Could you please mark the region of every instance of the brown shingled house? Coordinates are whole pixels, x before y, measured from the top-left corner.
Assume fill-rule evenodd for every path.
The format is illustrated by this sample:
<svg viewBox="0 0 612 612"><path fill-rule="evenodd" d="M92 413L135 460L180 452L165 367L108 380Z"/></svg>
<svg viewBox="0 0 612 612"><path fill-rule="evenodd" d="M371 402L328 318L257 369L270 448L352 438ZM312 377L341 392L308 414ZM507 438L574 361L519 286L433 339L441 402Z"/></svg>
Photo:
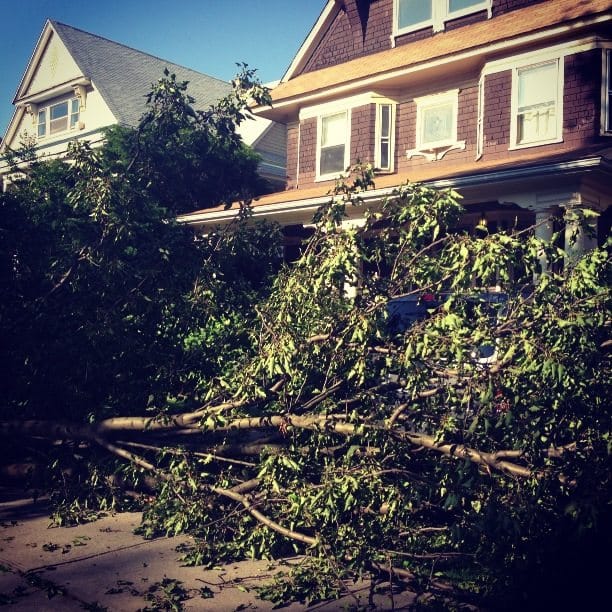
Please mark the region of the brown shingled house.
<svg viewBox="0 0 612 612"><path fill-rule="evenodd" d="M598 238L601 242L609 232L612 172L612 0L329 0L279 85L273 91L273 106L255 110L259 115L288 125L287 190L254 201L254 216L276 220L288 229L288 235L309 222L315 209L325 201L335 178L357 159L376 166L376 188L366 194L366 206L375 206L396 186L410 179L438 187L453 186L461 192L468 212L463 218L463 230L484 222L492 230L531 223L565 209L588 206L599 210ZM235 209L191 212L182 219L197 226L225 223L235 216ZM575 247L581 250L593 246L594 240L582 233ZM553 231L548 224L537 229L544 237ZM362 215L364 210L354 209L351 214Z"/></svg>

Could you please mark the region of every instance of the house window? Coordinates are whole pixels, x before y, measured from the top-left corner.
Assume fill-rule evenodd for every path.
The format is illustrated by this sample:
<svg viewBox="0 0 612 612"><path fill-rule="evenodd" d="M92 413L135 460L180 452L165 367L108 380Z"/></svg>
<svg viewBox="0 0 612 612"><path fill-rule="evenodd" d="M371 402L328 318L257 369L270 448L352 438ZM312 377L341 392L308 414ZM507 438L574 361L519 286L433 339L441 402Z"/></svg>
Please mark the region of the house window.
<svg viewBox="0 0 612 612"><path fill-rule="evenodd" d="M393 164L394 150L393 146L394 124L394 105L387 103L377 105L376 130L376 138L375 167L379 170L389 172L393 170Z"/></svg>
<svg viewBox="0 0 612 612"><path fill-rule="evenodd" d="M41 138L46 136L47 134L52 135L66 131L74 128L78 125L80 104L78 98L74 98L55 104L51 105L38 111L37 130L37 135Z"/></svg>
<svg viewBox="0 0 612 612"><path fill-rule="evenodd" d="M562 76L560 70L560 62L558 58L551 61L523 67L515 68L513 73L512 112L512 142L514 147L528 146L561 141L562 119Z"/></svg>
<svg viewBox="0 0 612 612"><path fill-rule="evenodd" d="M334 178L346 170L349 164L348 155L348 143L349 139L348 132L348 111L343 111L320 117L319 122L318 172L318 179L325 179Z"/></svg>
<svg viewBox="0 0 612 612"><path fill-rule="evenodd" d="M490 18L491 6L491 0L395 0L394 8L395 12L395 34L397 35L431 26L436 31L444 30L447 21L483 10L487 10Z"/></svg>
<svg viewBox="0 0 612 612"><path fill-rule="evenodd" d="M606 134L612 134L612 50L607 48L604 52L604 60L602 86L602 119L601 117L602 132Z"/></svg>
<svg viewBox="0 0 612 612"><path fill-rule="evenodd" d="M457 89L441 93L414 99L417 108L416 133L416 147L406 152L409 159L415 156L423 156L432 161L440 160L447 153L452 150L465 150L466 141L457 141L458 98L459 90Z"/></svg>
<svg viewBox="0 0 612 612"><path fill-rule="evenodd" d="M398 31L409 30L413 30L428 26L432 24L433 10L432 4L433 0L397 0L397 27Z"/></svg>
<svg viewBox="0 0 612 612"><path fill-rule="evenodd" d="M416 149L429 150L454 144L457 138L458 89L444 93L415 99L417 107L417 126Z"/></svg>

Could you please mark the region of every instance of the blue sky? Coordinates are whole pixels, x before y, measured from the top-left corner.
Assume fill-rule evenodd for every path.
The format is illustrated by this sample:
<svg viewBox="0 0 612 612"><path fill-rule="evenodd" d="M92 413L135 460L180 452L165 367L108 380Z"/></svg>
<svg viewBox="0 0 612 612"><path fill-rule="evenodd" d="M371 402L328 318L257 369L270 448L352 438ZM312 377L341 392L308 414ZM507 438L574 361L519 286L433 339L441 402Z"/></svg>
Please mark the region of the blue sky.
<svg viewBox="0 0 612 612"><path fill-rule="evenodd" d="M325 0L45 0L18 0L2 11L0 38L0 135L4 135L13 111L12 101L47 17L56 20L216 77L228 80L236 73L236 62L244 62L257 69L261 80L266 82L281 78L325 5Z"/></svg>

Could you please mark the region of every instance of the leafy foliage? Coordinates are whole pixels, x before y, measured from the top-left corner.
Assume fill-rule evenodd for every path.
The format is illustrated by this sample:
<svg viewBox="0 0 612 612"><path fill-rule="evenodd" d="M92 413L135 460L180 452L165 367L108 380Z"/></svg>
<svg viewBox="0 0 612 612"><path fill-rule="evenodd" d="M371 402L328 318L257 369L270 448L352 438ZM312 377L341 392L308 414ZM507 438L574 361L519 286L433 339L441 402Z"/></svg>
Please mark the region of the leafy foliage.
<svg viewBox="0 0 612 612"><path fill-rule="evenodd" d="M54 381L59 389L52 416L72 417L76 424L6 423L5 431L74 441L90 466L100 465L100 451L131 465L132 477L148 474L156 494L143 515L143 534L191 532L197 540L186 561L210 565L236 558L304 554L307 560L284 581L261 592L275 601L295 598L310 602L337 594L345 578L380 573L407 580L420 596L420 607L452 607L451 597L474 598L498 609L514 609L536 601L551 604L559 586L577 567L563 564L575 552L605 550L609 543L610 456L609 255L605 245L570 263L554 241L545 244L529 229L471 236L453 231L463 211L458 193L408 184L398 189L375 210L366 210L359 195L374 183L371 167L356 168L351 180L341 181L315 217L315 231L294 266L281 269L269 286L276 262L271 228L222 233L195 242L166 216L164 175L181 156L182 137L174 139L194 117L182 117L181 88L171 84L168 99L152 97L151 122L159 120L164 139L177 145L178 157L160 163L144 144L134 178L122 158L75 148L73 167L51 166L42 173L50 188L41 189L33 177L24 188L38 206L68 207L70 224L89 238L64 230L51 236L65 249L64 257L37 267L47 251L3 246L11 296L41 328L56 318L71 335L64 347L52 333L55 363L38 367L30 381ZM391 299L437 295L426 316L407 326L393 327L388 311ZM29 373L33 339L20 348L14 325L12 347ZM15 404L38 415L43 401L29 390ZM342 224L351 206L363 207L364 226L347 228ZM502 285L508 298L493 308L482 296L495 285ZM495 358L483 363L477 355L483 345L495 348ZM43 275L30 302L22 296L41 270ZM69 312L60 308L67 291L79 298ZM11 193L2 200L6 209L24 210ZM159 189L147 187L148 176L160 176ZM544 252L552 266L543 274L539 263ZM595 563L582 563L581 570L598 570ZM58 186L46 172L63 176ZM83 406L93 407L87 424ZM18 385L7 397L20 397Z"/></svg>
<svg viewBox="0 0 612 612"><path fill-rule="evenodd" d="M2 396L9 415L16 406L23 417L38 415L43 407L48 417L83 418L89 414L98 416L184 405L187 397L201 391L226 367L219 360L221 346L236 354L249 345L244 328L250 313L246 305L257 301L279 263L273 226L247 227L243 221L232 233L219 232L194 240L192 229L175 223L174 215L186 206L211 204L198 198L205 193L216 202L237 196L234 188L228 189L224 172L208 166L213 162L236 168L245 194L257 181L256 162L238 139L230 122L233 112L241 119L238 103L246 95L265 100L265 91L250 81L253 71L247 71L238 78L239 88L227 102L202 113L191 110L185 84L177 83L173 74L161 79L149 97L149 110L138 130L117 129L103 149L91 150L84 142L70 145L70 163L31 160L28 150L11 156L14 164L28 160L27 177L0 198L0 259L5 299L2 306Z"/></svg>

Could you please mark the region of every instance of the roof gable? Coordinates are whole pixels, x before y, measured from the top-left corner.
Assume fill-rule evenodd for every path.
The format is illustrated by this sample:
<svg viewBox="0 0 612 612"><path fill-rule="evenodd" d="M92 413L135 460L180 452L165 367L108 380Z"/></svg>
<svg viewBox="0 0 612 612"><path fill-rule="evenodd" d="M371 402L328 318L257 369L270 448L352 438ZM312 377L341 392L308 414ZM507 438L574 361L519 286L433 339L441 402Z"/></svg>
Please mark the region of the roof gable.
<svg viewBox="0 0 612 612"><path fill-rule="evenodd" d="M195 107L199 109L207 108L231 91L231 85L224 81L195 71L126 46L52 20L51 24L82 71L95 85L120 124L131 126L136 126L145 109L145 100L153 83L163 76L163 72L166 68L177 76L178 81L189 81L188 92L195 100Z"/></svg>
<svg viewBox="0 0 612 612"><path fill-rule="evenodd" d="M57 34L51 30L38 53L38 58L36 63L32 65L32 69L28 75L28 79L23 82L17 95L22 97L36 94L52 88L57 84L69 82L83 76L79 67Z"/></svg>

